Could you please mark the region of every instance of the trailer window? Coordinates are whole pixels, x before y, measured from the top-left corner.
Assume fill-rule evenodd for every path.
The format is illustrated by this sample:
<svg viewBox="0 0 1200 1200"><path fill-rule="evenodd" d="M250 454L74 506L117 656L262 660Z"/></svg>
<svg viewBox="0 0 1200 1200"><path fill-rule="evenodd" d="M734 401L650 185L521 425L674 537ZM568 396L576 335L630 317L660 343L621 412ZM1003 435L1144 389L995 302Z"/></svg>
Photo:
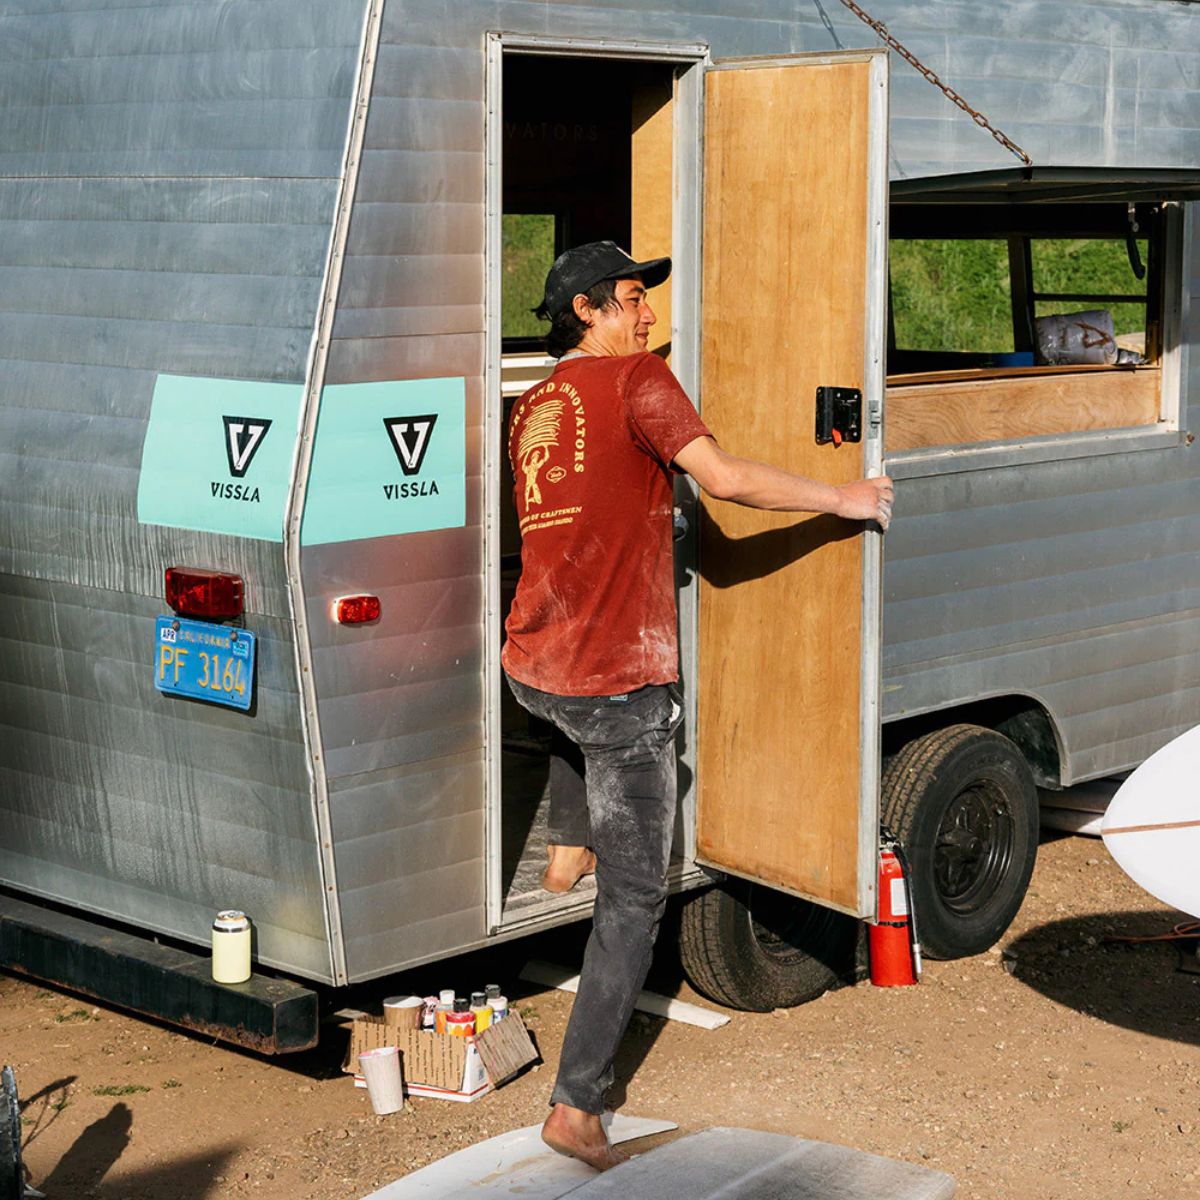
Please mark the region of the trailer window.
<svg viewBox="0 0 1200 1200"><path fill-rule="evenodd" d="M887 452L1011 441L1100 430L1151 428L1159 423L1162 411L1165 210L1162 204L981 204L893 206L889 270L891 297L889 329ZM1112 317L1116 345L1097 355L1089 347L1064 355L1060 344L1048 343L1039 358L1037 319L1075 314L1105 309Z"/></svg>
<svg viewBox="0 0 1200 1200"><path fill-rule="evenodd" d="M891 243L890 268L895 345L907 350L946 353L980 353L988 355L1013 351L1013 338L1007 242L1000 240L905 239Z"/></svg>

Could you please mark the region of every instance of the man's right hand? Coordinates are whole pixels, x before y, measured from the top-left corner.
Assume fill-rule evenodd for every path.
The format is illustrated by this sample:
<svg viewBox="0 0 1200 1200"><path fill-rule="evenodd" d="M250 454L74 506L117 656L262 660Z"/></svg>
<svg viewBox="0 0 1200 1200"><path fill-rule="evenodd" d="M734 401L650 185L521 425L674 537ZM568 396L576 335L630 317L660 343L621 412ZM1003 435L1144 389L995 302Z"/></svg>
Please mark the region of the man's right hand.
<svg viewBox="0 0 1200 1200"><path fill-rule="evenodd" d="M876 477L838 486L841 502L836 515L852 520L875 520L885 531L890 523L894 498L894 483L888 476Z"/></svg>
<svg viewBox="0 0 1200 1200"><path fill-rule="evenodd" d="M689 474L709 496L763 510L799 512L828 513L852 520L874 520L885 529L890 521L894 492L893 481L883 476L843 485L834 485L815 481L758 461L731 455L722 450L710 436L700 436L685 445L674 457L675 465Z"/></svg>

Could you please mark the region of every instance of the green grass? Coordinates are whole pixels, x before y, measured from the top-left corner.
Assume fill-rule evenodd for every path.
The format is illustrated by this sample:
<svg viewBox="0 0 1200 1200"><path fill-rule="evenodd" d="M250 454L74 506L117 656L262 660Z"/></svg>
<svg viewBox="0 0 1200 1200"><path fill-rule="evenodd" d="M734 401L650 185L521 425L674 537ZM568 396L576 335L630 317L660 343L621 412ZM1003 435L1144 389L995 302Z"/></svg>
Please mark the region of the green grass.
<svg viewBox="0 0 1200 1200"><path fill-rule="evenodd" d="M122 1085L109 1085L92 1088L92 1095L107 1097L117 1097L149 1092L151 1090L148 1086L135 1084L126 1084Z"/></svg>
<svg viewBox="0 0 1200 1200"><path fill-rule="evenodd" d="M542 337L548 327L530 312L542 301L546 274L555 257L555 217L547 214L504 214L502 218L502 337Z"/></svg>
<svg viewBox="0 0 1200 1200"><path fill-rule="evenodd" d="M890 242L890 270L897 346L902 350L1008 352L1013 349L1010 283L1006 243L1001 240L900 239ZM1035 291L1065 293L1134 294L1145 293L1145 280L1138 281L1130 268L1124 243L1116 240L1072 239L1034 239L1032 246ZM1139 303L1111 304L1100 301L1040 301L1037 306L1037 316L1100 307L1111 309L1117 334L1141 331L1145 326L1145 307ZM1139 244L1144 263L1148 251L1145 242Z"/></svg>
<svg viewBox="0 0 1200 1200"><path fill-rule="evenodd" d="M66 1013L59 1013L54 1016L54 1021L59 1024L66 1023L84 1023L91 1020L91 1014L85 1009L81 1008L77 1008Z"/></svg>
<svg viewBox="0 0 1200 1200"><path fill-rule="evenodd" d="M181 1082L173 1078L171 1078L162 1082L161 1087L165 1089L170 1089L177 1088L182 1086Z"/></svg>
<svg viewBox="0 0 1200 1200"><path fill-rule="evenodd" d="M1009 352L1013 350L1011 305L1006 242L989 240L906 239L891 241L889 251L896 343L898 348L931 351L954 351Z"/></svg>

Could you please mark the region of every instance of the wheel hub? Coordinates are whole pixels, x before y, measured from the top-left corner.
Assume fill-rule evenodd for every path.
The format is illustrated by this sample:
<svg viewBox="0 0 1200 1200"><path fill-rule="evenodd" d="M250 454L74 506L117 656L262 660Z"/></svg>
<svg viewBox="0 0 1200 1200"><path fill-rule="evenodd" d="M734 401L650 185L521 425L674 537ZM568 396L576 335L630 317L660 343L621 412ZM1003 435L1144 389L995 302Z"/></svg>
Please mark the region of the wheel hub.
<svg viewBox="0 0 1200 1200"><path fill-rule="evenodd" d="M934 874L939 895L948 908L961 915L973 914L986 904L1011 866L1015 833L1014 822L1006 799L998 787L987 782L977 782L960 791L947 807L938 829L934 853Z"/></svg>

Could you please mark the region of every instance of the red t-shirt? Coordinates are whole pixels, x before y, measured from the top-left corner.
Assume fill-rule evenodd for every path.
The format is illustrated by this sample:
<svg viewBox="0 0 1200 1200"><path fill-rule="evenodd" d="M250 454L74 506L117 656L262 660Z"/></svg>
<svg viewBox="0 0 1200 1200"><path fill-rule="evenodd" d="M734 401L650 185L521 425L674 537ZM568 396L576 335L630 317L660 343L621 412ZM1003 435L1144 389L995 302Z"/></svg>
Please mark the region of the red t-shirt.
<svg viewBox="0 0 1200 1200"><path fill-rule="evenodd" d="M502 662L509 675L535 689L562 695L594 696L619 694L679 678L672 546L672 461L678 450L709 432L668 367L650 352L617 357L577 357L561 362L549 379L526 392L513 408L507 449L516 481L515 496L522 537L522 573L507 623Z"/></svg>

